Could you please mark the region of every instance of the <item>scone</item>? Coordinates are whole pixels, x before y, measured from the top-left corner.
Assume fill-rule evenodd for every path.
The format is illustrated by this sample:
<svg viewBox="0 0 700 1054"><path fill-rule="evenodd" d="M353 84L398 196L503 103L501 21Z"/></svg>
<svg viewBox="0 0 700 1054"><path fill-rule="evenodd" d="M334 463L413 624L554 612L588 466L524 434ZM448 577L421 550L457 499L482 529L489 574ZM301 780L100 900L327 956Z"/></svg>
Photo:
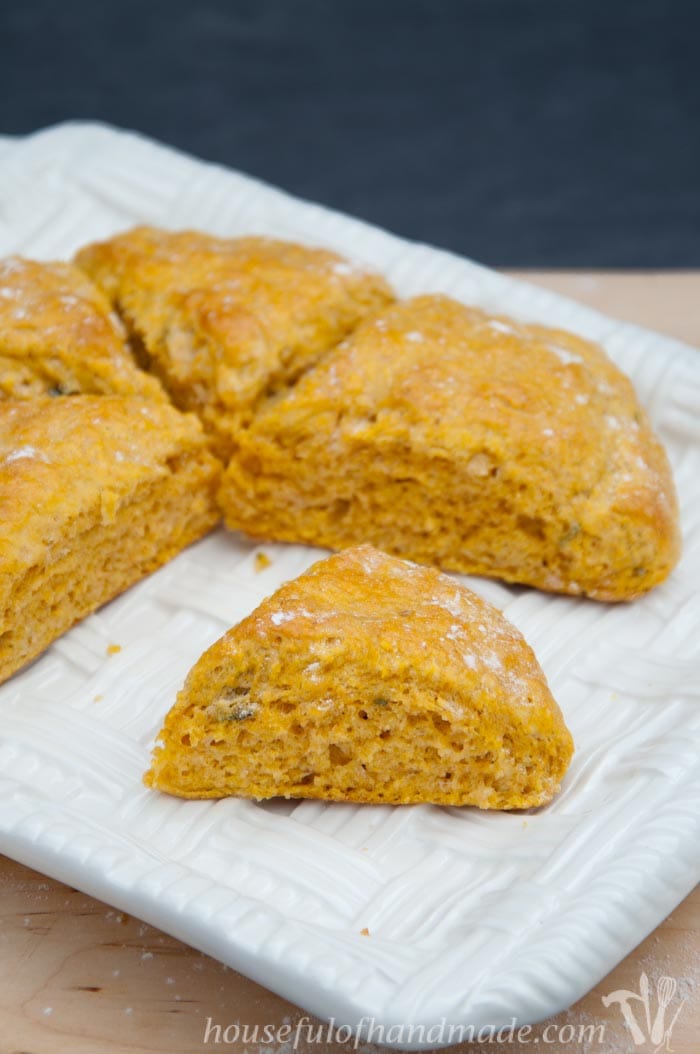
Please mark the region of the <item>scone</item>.
<svg viewBox="0 0 700 1054"><path fill-rule="evenodd" d="M68 395L79 393L136 395L164 399L165 395L158 381L137 367L127 345L124 329L103 293L77 267L61 262L45 263L12 257L0 261L0 399Z"/></svg>
<svg viewBox="0 0 700 1054"><path fill-rule="evenodd" d="M664 580L678 559L680 546L677 503L668 461L628 380L598 347L566 332L491 316L442 296L424 296L394 305L360 327L281 398L268 400L251 424L236 435L237 453L224 476L220 498L228 525L259 537L339 548L366 540L395 554L456 571L491 576L544 589L610 601L632 599Z"/></svg>
<svg viewBox="0 0 700 1054"><path fill-rule="evenodd" d="M223 455L229 449L231 432L237 424L247 422L259 398L286 385L352 330L366 314L392 300L391 290L381 277L356 269L332 252L261 237L222 239L191 231L174 233L143 226L79 251L75 261L103 288L121 316L140 355L141 363L159 377L177 406L198 413Z"/></svg>
<svg viewBox="0 0 700 1054"><path fill-rule="evenodd" d="M166 720L145 783L164 791L192 799L234 795L258 798L278 796L395 804L424 802L498 809L525 808L545 804L556 794L573 752L573 742L530 647L500 612L448 577L362 545L324 560L284 586L210 648L195 665Z"/></svg>
<svg viewBox="0 0 700 1054"><path fill-rule="evenodd" d="M0 402L0 682L6 679L76 622L162 564L215 525L218 515L214 498L220 467L209 451L198 419L181 414L164 401L135 397L78 395L63 399L42 398Z"/></svg>

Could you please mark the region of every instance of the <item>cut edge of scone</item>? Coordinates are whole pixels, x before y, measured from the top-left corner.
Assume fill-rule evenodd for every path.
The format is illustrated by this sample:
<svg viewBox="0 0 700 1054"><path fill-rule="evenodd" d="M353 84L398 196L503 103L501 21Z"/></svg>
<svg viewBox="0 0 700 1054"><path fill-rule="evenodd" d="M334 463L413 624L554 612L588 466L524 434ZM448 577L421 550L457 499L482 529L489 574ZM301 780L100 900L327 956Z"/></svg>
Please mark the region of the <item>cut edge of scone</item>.
<svg viewBox="0 0 700 1054"><path fill-rule="evenodd" d="M573 742L530 647L500 612L448 577L362 545L323 560L278 591L204 653L192 669L161 730L145 782L153 788L186 798L216 798L231 795L262 799L278 796L368 803L470 805L491 809L520 809L544 805L556 795L573 752Z"/></svg>
<svg viewBox="0 0 700 1054"><path fill-rule="evenodd" d="M176 556L182 549L211 531L220 518L215 495L222 465L211 455L199 422L193 415L182 415L168 404L137 397L75 395L69 399L39 399L0 403L0 417L43 415L35 430L24 428L24 443L0 455L0 504L5 518L0 536L0 684L30 662L73 625ZM55 463L51 439L52 426L65 444L75 443L75 466L69 467L62 451L60 464ZM97 474L89 500L83 500L71 486L71 479L89 480L91 473ZM129 458L134 464L133 486L126 477ZM90 429L80 421L83 414L93 419ZM62 512L73 501L69 514ZM106 463L113 458L112 472ZM143 464L137 463L143 449Z"/></svg>

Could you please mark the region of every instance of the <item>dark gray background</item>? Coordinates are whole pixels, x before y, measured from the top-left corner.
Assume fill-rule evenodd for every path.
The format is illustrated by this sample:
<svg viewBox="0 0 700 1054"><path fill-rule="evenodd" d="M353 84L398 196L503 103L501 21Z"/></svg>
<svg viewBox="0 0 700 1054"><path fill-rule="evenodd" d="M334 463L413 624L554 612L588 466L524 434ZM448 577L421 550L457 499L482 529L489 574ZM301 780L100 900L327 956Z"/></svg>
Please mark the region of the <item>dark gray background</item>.
<svg viewBox="0 0 700 1054"><path fill-rule="evenodd" d="M491 264L508 266L685 267L700 265L700 4L695 0L243 0L66 2L0 0L0 132L23 133L69 118L98 118L142 131L203 157L238 167L296 193L348 211L406 235L463 252Z"/></svg>

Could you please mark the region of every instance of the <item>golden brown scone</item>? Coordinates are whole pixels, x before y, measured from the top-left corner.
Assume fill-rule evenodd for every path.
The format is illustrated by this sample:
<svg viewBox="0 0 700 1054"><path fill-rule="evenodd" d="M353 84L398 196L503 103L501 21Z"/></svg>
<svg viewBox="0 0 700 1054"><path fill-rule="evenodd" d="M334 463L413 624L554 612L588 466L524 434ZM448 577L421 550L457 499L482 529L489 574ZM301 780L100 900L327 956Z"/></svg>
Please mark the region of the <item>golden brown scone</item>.
<svg viewBox="0 0 700 1054"><path fill-rule="evenodd" d="M445 568L607 601L633 599L663 580L677 561L680 547L676 496L667 459L629 382L598 347L566 332L494 317L441 296L424 296L397 304L366 323L281 398L267 402L248 429L237 433L238 452L225 474L220 497L227 524L255 536L339 548L365 540L397 554Z"/></svg>
<svg viewBox="0 0 700 1054"><path fill-rule="evenodd" d="M83 393L128 395L136 394L164 400L165 396L158 381L137 367L127 345L124 330L103 293L77 267L61 262L44 263L15 257L0 260L0 399Z"/></svg>
<svg viewBox="0 0 700 1054"><path fill-rule="evenodd" d="M393 804L424 802L503 809L532 807L547 803L557 792L573 752L573 742L532 650L500 612L448 577L363 545L324 560L284 586L210 648L195 665L167 718L146 779L148 785L184 797L300 797Z"/></svg>
<svg viewBox="0 0 700 1054"><path fill-rule="evenodd" d="M192 415L182 415L165 401L135 397L77 395L71 398L0 402L0 681L4 680L82 618L162 564L215 525L218 516L214 498L220 467L210 453L199 422Z"/></svg>
<svg viewBox="0 0 700 1054"><path fill-rule="evenodd" d="M286 385L355 327L362 317L394 299L382 277L357 270L332 252L261 237L222 239L191 231L174 233L142 226L78 252L76 262L102 287L123 319L145 366L160 378L177 407L197 412L223 454L229 449L231 432L237 424L247 422L259 398Z"/></svg>

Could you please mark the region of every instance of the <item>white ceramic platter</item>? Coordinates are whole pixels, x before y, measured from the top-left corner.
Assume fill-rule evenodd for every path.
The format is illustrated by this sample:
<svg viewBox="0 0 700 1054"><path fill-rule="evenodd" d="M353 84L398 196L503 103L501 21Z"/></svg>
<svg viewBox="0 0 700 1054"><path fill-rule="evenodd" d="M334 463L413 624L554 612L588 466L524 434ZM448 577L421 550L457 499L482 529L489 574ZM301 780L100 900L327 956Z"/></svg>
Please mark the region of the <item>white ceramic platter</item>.
<svg viewBox="0 0 700 1054"><path fill-rule="evenodd" d="M93 124L71 124L19 140L0 140L0 253L64 258L85 242L139 222L206 229L219 234L265 233L325 245L383 271L402 294L441 290L469 303L564 327L600 341L633 380L672 459L682 507L686 555L668 582L634 605L608 606L475 580L472 587L502 608L533 645L574 736L578 750L560 796L549 808L527 816L438 807L378 807L302 802L185 802L148 791L140 784L152 740L188 668L206 647L282 582L306 568L319 554L305 547L265 546L273 566L256 575L251 545L223 532L214 534L67 634L31 667L0 688L0 851L159 926L324 1018L355 1026L364 1015L383 1025L529 1023L550 1015L581 997L660 922L694 885L700 865L700 785L697 744L700 685L700 355L671 340L604 317L571 302L429 247L412 244L345 216L299 201L245 176L208 165L138 137ZM107 645L117 643L123 650L107 658Z"/></svg>

